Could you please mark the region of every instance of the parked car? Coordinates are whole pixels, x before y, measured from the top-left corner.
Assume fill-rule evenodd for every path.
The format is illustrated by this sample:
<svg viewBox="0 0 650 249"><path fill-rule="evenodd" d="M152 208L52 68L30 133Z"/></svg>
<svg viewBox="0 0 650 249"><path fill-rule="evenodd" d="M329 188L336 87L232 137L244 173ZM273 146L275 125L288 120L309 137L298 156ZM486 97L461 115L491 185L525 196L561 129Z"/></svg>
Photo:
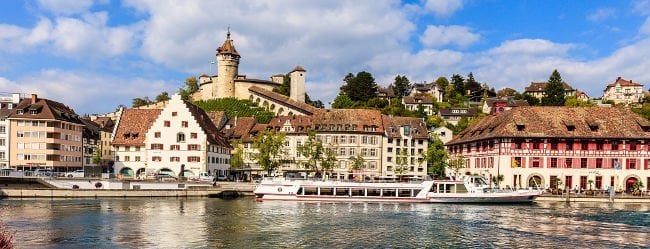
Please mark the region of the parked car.
<svg viewBox="0 0 650 249"><path fill-rule="evenodd" d="M161 181L176 181L177 179L177 177L167 174L162 173L158 173L157 175L156 173L156 180Z"/></svg>
<svg viewBox="0 0 650 249"><path fill-rule="evenodd" d="M225 175L218 175L216 179L218 181L226 181L226 179L227 179Z"/></svg>
<svg viewBox="0 0 650 249"><path fill-rule="evenodd" d="M52 176L52 170L50 169L36 169L34 172L34 176Z"/></svg>
<svg viewBox="0 0 650 249"><path fill-rule="evenodd" d="M69 178L75 177L76 178L81 178L85 177L84 170L74 170L76 171L68 172L65 175Z"/></svg>
<svg viewBox="0 0 650 249"><path fill-rule="evenodd" d="M196 181L210 182L214 181L214 177L210 175L206 172L200 172L198 176L195 176L190 179Z"/></svg>

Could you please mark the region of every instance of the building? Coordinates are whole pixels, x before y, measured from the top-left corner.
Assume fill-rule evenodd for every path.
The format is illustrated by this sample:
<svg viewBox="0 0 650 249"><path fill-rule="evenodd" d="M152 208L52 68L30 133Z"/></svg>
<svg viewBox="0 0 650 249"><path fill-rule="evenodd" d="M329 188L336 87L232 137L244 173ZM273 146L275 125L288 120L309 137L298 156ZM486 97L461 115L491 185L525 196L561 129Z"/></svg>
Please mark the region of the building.
<svg viewBox="0 0 650 249"><path fill-rule="evenodd" d="M453 131L445 126L440 127L433 128L429 131L429 135L432 140L435 136L439 139L445 144L453 139Z"/></svg>
<svg viewBox="0 0 650 249"><path fill-rule="evenodd" d="M421 111L427 115L435 115L434 106L434 101L431 97L424 95L420 95L418 96L404 96L402 99L402 103L408 111L414 111Z"/></svg>
<svg viewBox="0 0 650 249"><path fill-rule="evenodd" d="M414 83L410 93L409 95L411 96L415 96L419 94L428 94L436 98L436 101L440 102L444 101L443 99L444 93L444 89L442 89L435 83L434 82L430 83L422 82L424 83Z"/></svg>
<svg viewBox="0 0 650 249"><path fill-rule="evenodd" d="M225 98L232 97L240 99L248 99L259 103L260 105L268 107L270 111L274 112L278 115L311 115L314 108L305 103L305 97L306 93L305 86L306 70L300 66L296 66L292 71L288 73L288 78L290 82L290 96L285 96L272 91L284 83L285 77L283 74L275 75L271 76L269 80L255 79L248 78L244 75L240 75L238 69L241 56L236 49L228 31L227 37L223 44L217 48L217 75L201 75L198 80L199 86L199 90L191 96L195 100L208 100L218 98Z"/></svg>
<svg viewBox="0 0 650 249"><path fill-rule="evenodd" d="M504 179L502 187L507 186L520 188L537 187L556 189L574 188L603 190L613 187L618 190L629 191L635 182L642 181L646 187L650 178L650 122L627 109L614 107L518 107L499 115L486 117L476 122L462 132L446 145L452 158L462 158L466 160L466 166L461 173L482 175L490 179L494 176L503 175Z"/></svg>
<svg viewBox="0 0 650 249"><path fill-rule="evenodd" d="M548 83L546 82L531 82L529 86L525 88L524 94L527 94L537 98L541 100L545 95L545 90ZM562 82L565 91L565 95L566 97L570 96L574 96L576 93L576 89L573 88L565 82Z"/></svg>
<svg viewBox="0 0 650 249"><path fill-rule="evenodd" d="M468 108L441 108L439 111L438 116L440 117L448 123L455 125L457 125L461 118L465 117L463 118L471 119L477 116L477 112L476 109Z"/></svg>
<svg viewBox="0 0 650 249"><path fill-rule="evenodd" d="M11 132L10 127L9 117L13 110L20 102L24 98L21 94L17 93L13 93L0 96L0 168L8 168L10 164L9 159L10 152L9 147L10 142L9 140Z"/></svg>
<svg viewBox="0 0 650 249"><path fill-rule="evenodd" d="M614 83L608 84L604 91L602 99L603 102L608 101L612 101L616 104L624 104L628 105L642 102L643 98L643 85L639 83L634 82L631 80L626 80L620 77L618 77Z"/></svg>
<svg viewBox="0 0 650 249"><path fill-rule="evenodd" d="M391 101L390 100L396 97L392 87L382 88L384 87L378 87L377 92L377 97L381 99L387 100Z"/></svg>
<svg viewBox="0 0 650 249"><path fill-rule="evenodd" d="M576 95L577 100L584 102L588 102L590 99L588 95L584 92L580 91L577 91L575 97Z"/></svg>
<svg viewBox="0 0 650 249"><path fill-rule="evenodd" d="M9 117L11 134L10 135L10 167L15 168L46 168L51 169L55 172L65 172L82 168L83 149L82 140L83 124L79 116L69 107L61 103L47 99L38 98L36 94L32 94L31 98L22 100L14 109Z"/></svg>
<svg viewBox="0 0 650 249"><path fill-rule="evenodd" d="M182 175L188 177L195 176L202 172L208 172L214 175L226 175L229 165L231 147L223 137L208 115L198 107L181 99L180 95L175 94L163 109L132 109L124 110L116 125L116 129L113 144L116 150L115 163L115 170L123 177L142 177L157 174L166 174L176 176Z"/></svg>
<svg viewBox="0 0 650 249"><path fill-rule="evenodd" d="M114 163L114 149L111 144L113 139L112 135L115 127L115 120L117 120L116 116L114 121L111 117L91 117L92 121L99 126L100 142L98 148L100 153L101 161L100 165L103 167L103 172L107 172L107 166ZM120 109L120 113L124 109Z"/></svg>
<svg viewBox="0 0 650 249"><path fill-rule="evenodd" d="M498 114L511 109L514 107L525 106L529 106L529 103L525 100L515 100L512 98L488 98L483 104L482 108L482 112L486 114Z"/></svg>
<svg viewBox="0 0 650 249"><path fill-rule="evenodd" d="M383 115L383 122L385 134L382 138L383 139L381 151L382 157L382 176L395 177L410 177L420 179L424 179L427 174L426 152L428 148L429 137L426 125L422 119L410 117L394 117Z"/></svg>

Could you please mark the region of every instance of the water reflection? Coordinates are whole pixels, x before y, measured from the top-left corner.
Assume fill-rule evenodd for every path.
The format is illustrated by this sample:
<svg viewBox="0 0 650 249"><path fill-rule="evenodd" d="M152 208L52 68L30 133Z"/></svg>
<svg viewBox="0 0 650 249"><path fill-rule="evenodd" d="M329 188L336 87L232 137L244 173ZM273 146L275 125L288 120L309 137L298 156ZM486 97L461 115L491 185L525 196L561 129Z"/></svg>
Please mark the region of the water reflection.
<svg viewBox="0 0 650 249"><path fill-rule="evenodd" d="M650 214L646 204L570 203L541 202L530 205L460 205L420 204L288 202L256 202L249 198L231 200L209 199L147 199L143 200L123 199L79 200L1 200L3 220L16 234L18 248L105 247L117 248L257 248L280 247L300 248L327 247L343 248L394 247L555 247L559 246L596 247L647 247L650 234Z"/></svg>

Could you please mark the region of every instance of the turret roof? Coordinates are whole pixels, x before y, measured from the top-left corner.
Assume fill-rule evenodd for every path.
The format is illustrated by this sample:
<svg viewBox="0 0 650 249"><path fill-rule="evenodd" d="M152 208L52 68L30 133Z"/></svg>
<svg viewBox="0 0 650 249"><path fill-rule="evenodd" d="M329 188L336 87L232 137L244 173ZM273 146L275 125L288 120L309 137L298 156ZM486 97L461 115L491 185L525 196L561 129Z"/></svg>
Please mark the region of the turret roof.
<svg viewBox="0 0 650 249"><path fill-rule="evenodd" d="M217 50L217 54L231 54L239 56L239 55L233 44L233 42L230 38L230 33L229 30L227 34L227 38L224 42Z"/></svg>

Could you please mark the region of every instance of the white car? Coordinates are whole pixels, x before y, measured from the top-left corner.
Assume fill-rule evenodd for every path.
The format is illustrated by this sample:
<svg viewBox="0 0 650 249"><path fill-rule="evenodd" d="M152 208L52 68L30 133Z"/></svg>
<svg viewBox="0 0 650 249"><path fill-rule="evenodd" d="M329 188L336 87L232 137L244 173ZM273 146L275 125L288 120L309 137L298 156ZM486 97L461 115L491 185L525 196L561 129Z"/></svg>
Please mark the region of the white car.
<svg viewBox="0 0 650 249"><path fill-rule="evenodd" d="M81 178L85 177L84 170L76 170L72 172L67 172L65 175L69 178Z"/></svg>
<svg viewBox="0 0 650 249"><path fill-rule="evenodd" d="M190 179L197 181L212 182L213 180L213 176L210 175L206 172L200 172L199 175L192 178Z"/></svg>

